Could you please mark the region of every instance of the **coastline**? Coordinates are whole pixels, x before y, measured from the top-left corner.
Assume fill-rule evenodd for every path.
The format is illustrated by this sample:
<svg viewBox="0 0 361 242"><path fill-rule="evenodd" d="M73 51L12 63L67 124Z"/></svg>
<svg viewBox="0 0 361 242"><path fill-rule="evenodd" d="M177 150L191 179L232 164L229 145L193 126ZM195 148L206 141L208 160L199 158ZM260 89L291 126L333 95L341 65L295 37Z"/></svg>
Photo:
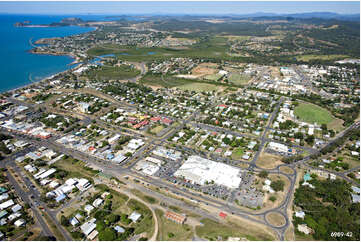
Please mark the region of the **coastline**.
<svg viewBox="0 0 361 242"><path fill-rule="evenodd" d="M62 53L42 52L35 52L34 49L36 48L33 48L27 51L32 54L46 55L57 56L67 56L74 60L73 61L65 66L66 70L49 75L38 81L33 81L28 78L29 83L23 84L21 84L17 87L11 88L7 90L2 90L1 89L0 94L10 93L14 93L19 90L26 88L30 88L32 85L40 83L48 80L53 78L58 75L63 74L69 71L73 71L78 68L80 67L81 63L80 58L77 56L71 53L65 53L67 52ZM95 29L88 31L84 33L88 33L96 30L100 27L98 26L93 26L91 27ZM51 26L33 26L34 28L37 27L42 27L46 28ZM60 38L58 37L53 37L49 38L40 39L43 40L55 38ZM71 65L76 65L75 67L69 68L69 66L73 66ZM79 26L82 27L88 27L86 26ZM63 26L59 26L57 27L61 27ZM71 36L73 35L68 35Z"/></svg>

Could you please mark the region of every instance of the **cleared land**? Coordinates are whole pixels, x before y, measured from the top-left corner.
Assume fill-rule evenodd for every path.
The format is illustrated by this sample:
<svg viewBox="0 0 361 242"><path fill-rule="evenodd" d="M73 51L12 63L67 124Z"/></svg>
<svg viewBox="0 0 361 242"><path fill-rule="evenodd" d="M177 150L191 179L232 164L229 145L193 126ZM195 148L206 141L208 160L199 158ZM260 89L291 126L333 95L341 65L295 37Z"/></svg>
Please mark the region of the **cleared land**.
<svg viewBox="0 0 361 242"><path fill-rule="evenodd" d="M200 83L194 82L196 83L191 83L179 86L176 87L182 90L185 90L198 92L209 91L213 91L218 89L218 87L214 85L205 83Z"/></svg>
<svg viewBox="0 0 361 242"><path fill-rule="evenodd" d="M301 55L296 57L296 58L298 61L302 61L319 60L335 60L348 58L348 56L344 55Z"/></svg>
<svg viewBox="0 0 361 242"><path fill-rule="evenodd" d="M159 228L157 238L157 240L162 241L182 241L189 240L193 237L193 233L192 229L189 225L185 224L181 225L169 220L164 217L164 213L161 209L156 209L155 211L156 215L158 218L158 224Z"/></svg>
<svg viewBox="0 0 361 242"><path fill-rule="evenodd" d="M327 124L331 123L334 119L334 118L330 113L330 112L316 105L308 103L301 103L295 108L294 112L297 117L303 121L309 123Z"/></svg>
<svg viewBox="0 0 361 242"><path fill-rule="evenodd" d="M276 167L281 164L283 164L281 160L282 157L277 155L267 153L263 151L260 155L256 163L259 167L267 169L272 169Z"/></svg>
<svg viewBox="0 0 361 242"><path fill-rule="evenodd" d="M132 78L140 74L140 71L127 65L121 65L119 66L103 66L97 69L88 71L86 74L89 78L93 79L108 80L120 80Z"/></svg>
<svg viewBox="0 0 361 242"><path fill-rule="evenodd" d="M221 237L222 240L226 240L231 237L245 238L249 240L272 240L271 236L267 233L259 228L253 227L248 224L232 223L223 224L209 219L202 219L201 222L204 225L196 226L196 234L200 237L210 240L218 240L218 237Z"/></svg>
<svg viewBox="0 0 361 242"><path fill-rule="evenodd" d="M234 84L239 85L243 85L248 83L250 79L250 77L249 76L236 73L232 73L228 78L228 80Z"/></svg>
<svg viewBox="0 0 361 242"><path fill-rule="evenodd" d="M244 154L244 150L241 148L237 148L233 150L231 157L232 159L237 160L241 159L242 155Z"/></svg>

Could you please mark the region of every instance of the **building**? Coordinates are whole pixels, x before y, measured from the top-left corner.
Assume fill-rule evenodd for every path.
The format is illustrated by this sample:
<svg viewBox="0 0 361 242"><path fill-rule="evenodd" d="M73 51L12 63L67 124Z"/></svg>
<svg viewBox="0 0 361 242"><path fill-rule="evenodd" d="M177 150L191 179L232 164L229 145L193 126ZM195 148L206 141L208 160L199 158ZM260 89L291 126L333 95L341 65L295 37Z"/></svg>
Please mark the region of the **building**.
<svg viewBox="0 0 361 242"><path fill-rule="evenodd" d="M297 228L299 231L304 233L308 235L309 234L313 233L313 230L310 228L305 224L298 224Z"/></svg>
<svg viewBox="0 0 361 242"><path fill-rule="evenodd" d="M129 216L129 220L130 218L134 223L138 221L141 216L142 215L135 211Z"/></svg>
<svg viewBox="0 0 361 242"><path fill-rule="evenodd" d="M89 221L85 222L84 224L80 226L80 228L83 234L87 236L92 232L93 232L94 229L95 231L96 225L95 223L96 219L94 218Z"/></svg>
<svg viewBox="0 0 361 242"><path fill-rule="evenodd" d="M268 146L268 148L276 151L284 153L288 153L289 150L287 146L279 143L274 142L270 142Z"/></svg>
<svg viewBox="0 0 361 242"><path fill-rule="evenodd" d="M182 224L185 222L186 218L186 216L184 215L180 215L182 214L175 213L171 211L167 211L165 215L166 218L172 221L177 223Z"/></svg>
<svg viewBox="0 0 361 242"><path fill-rule="evenodd" d="M225 186L232 189L238 188L240 184L241 180L240 173L240 169L219 162L215 162L198 156L190 156L185 162L174 174L174 176L180 177L190 181L191 183L196 184L203 185L214 182L216 184Z"/></svg>
<svg viewBox="0 0 361 242"><path fill-rule="evenodd" d="M20 219L16 221L15 222L14 224L16 227L20 227L25 225L26 223L24 219Z"/></svg>

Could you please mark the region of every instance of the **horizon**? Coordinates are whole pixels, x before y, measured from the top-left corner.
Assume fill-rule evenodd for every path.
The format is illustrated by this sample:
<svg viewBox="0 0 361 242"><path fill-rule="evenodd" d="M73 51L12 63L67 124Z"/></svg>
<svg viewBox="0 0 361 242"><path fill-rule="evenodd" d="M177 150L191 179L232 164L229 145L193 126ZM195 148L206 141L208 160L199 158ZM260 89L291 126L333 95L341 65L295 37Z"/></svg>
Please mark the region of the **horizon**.
<svg viewBox="0 0 361 242"><path fill-rule="evenodd" d="M276 14L281 15L290 14L313 13L328 12L343 15L349 15L360 14L360 2L356 1L318 1L314 2L306 1L254 1L256 2L242 1L233 2L227 1L212 1L208 2L200 1L175 1L171 2L167 1L146 1L124 2L126 1L107 2L91 1L73 2L69 1L65 2L48 2L0 2L0 14L19 14L42 15L70 15L74 14L81 15L245 15L261 13L268 14Z"/></svg>

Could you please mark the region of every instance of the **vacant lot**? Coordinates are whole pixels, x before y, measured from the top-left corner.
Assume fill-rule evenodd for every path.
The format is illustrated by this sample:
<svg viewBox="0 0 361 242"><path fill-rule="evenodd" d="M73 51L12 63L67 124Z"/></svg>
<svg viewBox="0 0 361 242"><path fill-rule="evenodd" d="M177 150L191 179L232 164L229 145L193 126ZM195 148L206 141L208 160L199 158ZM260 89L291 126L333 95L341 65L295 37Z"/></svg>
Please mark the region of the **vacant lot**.
<svg viewBox="0 0 361 242"><path fill-rule="evenodd" d="M280 156L276 155L267 153L263 151L260 155L256 163L259 167L267 169L272 169L281 164L283 164L281 160L283 158Z"/></svg>
<svg viewBox="0 0 361 242"><path fill-rule="evenodd" d="M300 103L295 109L294 111L296 116L301 120L305 122L313 124L314 123L323 124L327 124L331 123L334 119L334 118L330 113L329 111L318 106L313 104L307 103Z"/></svg>
<svg viewBox="0 0 361 242"><path fill-rule="evenodd" d="M94 70L91 70L85 74L91 79L110 80L122 80L132 78L140 74L140 71L127 65L122 65L118 66L103 66Z"/></svg>
<svg viewBox="0 0 361 242"><path fill-rule="evenodd" d="M243 85L248 83L250 79L250 77L249 76L236 73L232 73L229 77L228 80L234 84L239 85Z"/></svg>
<svg viewBox="0 0 361 242"><path fill-rule="evenodd" d="M209 91L213 91L218 89L219 88L215 85L205 83L201 83L196 82L187 84L179 86L176 87L182 90L185 90L198 92Z"/></svg>
<svg viewBox="0 0 361 242"><path fill-rule="evenodd" d="M230 237L246 238L248 240L270 240L272 239L270 235L266 233L266 231L259 230L259 228L254 227L249 224L239 223L238 224L232 223L223 224L209 219L202 219L201 222L204 225L196 226L196 233L199 237L204 238L208 240L218 240L218 237L221 237L221 240L226 240Z"/></svg>
<svg viewBox="0 0 361 242"><path fill-rule="evenodd" d="M158 231L157 240L162 241L182 241L189 240L193 237L193 233L192 229L189 225L185 224L182 225L169 220L164 217L164 213L161 209L156 209L155 212L158 218Z"/></svg>
<svg viewBox="0 0 361 242"><path fill-rule="evenodd" d="M296 57L296 58L298 61L302 61L319 60L338 60L347 58L349 56L343 55L301 55Z"/></svg>
<svg viewBox="0 0 361 242"><path fill-rule="evenodd" d="M242 155L244 154L244 150L241 148L237 148L233 150L231 157L232 159L237 160L241 159Z"/></svg>

